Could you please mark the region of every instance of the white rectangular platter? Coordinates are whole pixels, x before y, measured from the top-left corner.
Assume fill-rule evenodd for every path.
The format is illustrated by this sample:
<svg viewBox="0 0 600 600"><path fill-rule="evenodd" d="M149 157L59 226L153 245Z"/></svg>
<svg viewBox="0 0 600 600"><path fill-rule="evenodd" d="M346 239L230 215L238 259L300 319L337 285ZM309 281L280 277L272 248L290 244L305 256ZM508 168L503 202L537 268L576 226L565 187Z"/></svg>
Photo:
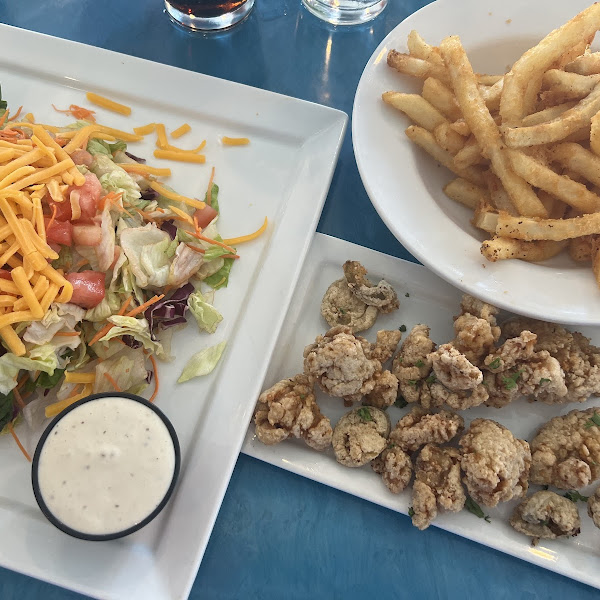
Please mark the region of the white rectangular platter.
<svg viewBox="0 0 600 600"><path fill-rule="evenodd" d="M228 288L216 292L215 304L225 318L214 335L200 335L192 322L173 341L174 362L159 365L161 385L157 403L175 425L182 449L182 469L175 495L159 519L139 533L115 542L87 542L70 538L46 522L36 505L30 482L30 469L8 436L0 439L0 565L98 598L137 600L174 600L187 598L236 460L280 328L327 193L348 119L343 112L203 75L2 25L0 29L0 81L3 95L13 112L21 104L41 122L64 126L73 120L52 110L51 104L63 109L72 104L89 106L84 93L91 90L133 107L132 116L125 117L97 108L97 122L125 130L152 122L164 122L169 132L187 121L193 130L174 144L192 149L206 138L206 165L164 164L153 158L154 136L127 148L154 166L171 166L174 175L166 182L183 195L203 198L213 165L216 169L215 181L220 187L220 230L224 238L256 231L267 215L270 224L265 235L239 248L241 259L234 264ZM219 367L209 376L178 385L176 380L190 354L227 339L227 349ZM248 147L225 147L219 142L222 135L251 138Z"/></svg>
<svg viewBox="0 0 600 600"><path fill-rule="evenodd" d="M431 338L438 343L448 342L454 337L452 316L459 313L461 293L422 266L389 256L334 238L317 233L309 252L277 343L265 381L264 389L280 380L303 371L303 348L329 327L320 314L321 300L329 284L343 276L341 267L346 260L358 260L366 267L372 282L384 278L397 290L401 308L390 315L381 315L371 329L360 334L374 343L376 330L393 329L405 325L408 331L419 322L431 326ZM587 515L586 506L580 502L579 509L582 521L581 534L575 538L555 541L542 540L534 548L528 538L514 531L508 524L508 518L517 502L512 501L491 509L483 507L491 522L487 523L465 510L457 514L442 514L433 522L436 526L593 586L600 588L600 573L597 567L600 556L599 533ZM316 452L298 440L288 440L275 446L266 446L259 442L251 424L242 449L244 453L282 468L407 515L412 493L408 489L398 495L392 494L369 465L351 469L338 464L331 448L323 453ZM481 417L494 419L508 428L519 438L531 440L540 425L552 417L577 409L600 406L599 398L593 398L585 403L575 405L553 406L519 401L501 409L480 407L461 412L467 426L472 419ZM318 391L317 400L323 413L329 417L333 426L350 409L344 407L341 399L329 397ZM581 327L576 328L600 346L600 332L598 328ZM393 427L400 417L410 410L392 406L388 410Z"/></svg>

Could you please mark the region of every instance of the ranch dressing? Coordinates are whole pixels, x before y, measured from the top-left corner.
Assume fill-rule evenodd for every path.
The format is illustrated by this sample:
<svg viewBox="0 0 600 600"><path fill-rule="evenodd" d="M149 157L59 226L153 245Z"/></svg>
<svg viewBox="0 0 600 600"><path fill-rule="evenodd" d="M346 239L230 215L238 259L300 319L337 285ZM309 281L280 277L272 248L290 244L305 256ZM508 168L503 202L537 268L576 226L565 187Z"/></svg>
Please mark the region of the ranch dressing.
<svg viewBox="0 0 600 600"><path fill-rule="evenodd" d="M40 492L47 507L53 515L65 525L81 533L99 535L120 532L134 526L149 516L165 497L173 479L175 464L174 444L169 431L160 417L143 403L121 397L113 396L96 399L82 404L65 415L48 434L39 456L38 479Z"/></svg>

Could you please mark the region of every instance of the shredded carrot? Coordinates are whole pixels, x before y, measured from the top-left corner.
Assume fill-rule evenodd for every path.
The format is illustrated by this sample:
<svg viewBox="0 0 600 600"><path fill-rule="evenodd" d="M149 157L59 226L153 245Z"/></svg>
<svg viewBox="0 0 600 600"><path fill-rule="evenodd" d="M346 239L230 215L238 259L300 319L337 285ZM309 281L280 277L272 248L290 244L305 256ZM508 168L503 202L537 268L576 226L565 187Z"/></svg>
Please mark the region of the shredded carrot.
<svg viewBox="0 0 600 600"><path fill-rule="evenodd" d="M199 225L197 216L194 213L193 219L195 231L196 233L200 233L202 230Z"/></svg>
<svg viewBox="0 0 600 600"><path fill-rule="evenodd" d="M263 224L258 230L253 233L246 235L234 238L223 240L229 244L236 245L242 243L255 239L264 233L268 224L268 220L266 216L263 223Z"/></svg>
<svg viewBox="0 0 600 600"><path fill-rule="evenodd" d="M17 445L25 457L29 462L33 462L30 456L23 446L18 437L13 427L12 422L9 422L8 425L9 430Z"/></svg>
<svg viewBox="0 0 600 600"><path fill-rule="evenodd" d="M70 398L75 396L83 390L85 386L85 384L76 384L69 395L68 394L67 398ZM78 389L80 385L82 386L81 390L78 390Z"/></svg>
<svg viewBox="0 0 600 600"><path fill-rule="evenodd" d="M146 302L129 312L125 314L125 311L131 302L132 296L130 296L121 308L118 314L121 316L133 317L144 311L150 306L165 297L163 293L162 295L155 296ZM98 331L90 341L88 345L90 346L94 344L107 334L114 326L111 322Z"/></svg>
<svg viewBox="0 0 600 600"><path fill-rule="evenodd" d="M114 325L112 323L108 323L96 333L90 341L88 345L90 346L96 343L100 339L106 335ZM133 296L130 295L123 304L120 308L117 314L122 317L125 313L132 300Z"/></svg>
<svg viewBox="0 0 600 600"><path fill-rule="evenodd" d="M236 253L235 249L222 242L209 238L198 233L186 232L195 237L203 241L205 241L211 244L220 246L234 254Z"/></svg>
<svg viewBox="0 0 600 600"><path fill-rule="evenodd" d="M198 253L202 254L206 253L204 249L193 246L189 243L185 245L191 250Z"/></svg>
<svg viewBox="0 0 600 600"><path fill-rule="evenodd" d="M75 331L69 332L71 331L66 331L62 332L60 331L55 334L55 336L78 337L80 334L80 332Z"/></svg>
<svg viewBox="0 0 600 600"><path fill-rule="evenodd" d="M210 178L208 183L208 187L206 197L206 202L208 206L212 206L212 189L213 181L215 173L215 168L213 165L211 172Z"/></svg>
<svg viewBox="0 0 600 600"><path fill-rule="evenodd" d="M155 399L158 393L159 389L159 378L157 366L156 362L152 354L151 356L150 354L149 358L153 366L154 372L155 384L155 388L153 393L149 400L152 403Z"/></svg>
<svg viewBox="0 0 600 600"><path fill-rule="evenodd" d="M9 111L7 108L0 119L0 127L2 127L6 121L8 117L9 113Z"/></svg>
<svg viewBox="0 0 600 600"><path fill-rule="evenodd" d="M13 394L18 404L20 409L21 409L25 408L25 404L21 395L17 387L13 389Z"/></svg>
<svg viewBox="0 0 600 600"><path fill-rule="evenodd" d="M77 119L87 120L92 122L96 122L94 115L95 111L90 110L83 107L78 106L74 104L71 104L68 109L64 110L59 109L52 103L53 108L58 112L68 114L72 116Z"/></svg>
<svg viewBox="0 0 600 600"><path fill-rule="evenodd" d="M112 204L119 201L123 197L123 192L118 193L111 191L100 199L99 204L99 208L102 212L106 206L106 203Z"/></svg>
<svg viewBox="0 0 600 600"><path fill-rule="evenodd" d="M240 258L240 256L236 254L229 254L225 255L222 255L221 258L225 258L238 259Z"/></svg>
<svg viewBox="0 0 600 600"><path fill-rule="evenodd" d="M20 106L14 116L11 117L7 120L11 121L15 121L19 116L21 112L23 107L21 106Z"/></svg>
<svg viewBox="0 0 600 600"><path fill-rule="evenodd" d="M143 312L150 306L164 298L165 294L156 295L141 305L132 310L124 315L128 317L133 317Z"/></svg>
<svg viewBox="0 0 600 600"><path fill-rule="evenodd" d="M25 374L18 383L16 389L19 390L23 387L29 378L29 374Z"/></svg>
<svg viewBox="0 0 600 600"><path fill-rule="evenodd" d="M54 222L56 218L57 212L57 207L55 203L52 206L52 215L48 224L46 227L46 231L47 233Z"/></svg>
<svg viewBox="0 0 600 600"><path fill-rule="evenodd" d="M119 386L115 380L109 373L105 372L103 376L107 379L117 392L122 392L122 390Z"/></svg>

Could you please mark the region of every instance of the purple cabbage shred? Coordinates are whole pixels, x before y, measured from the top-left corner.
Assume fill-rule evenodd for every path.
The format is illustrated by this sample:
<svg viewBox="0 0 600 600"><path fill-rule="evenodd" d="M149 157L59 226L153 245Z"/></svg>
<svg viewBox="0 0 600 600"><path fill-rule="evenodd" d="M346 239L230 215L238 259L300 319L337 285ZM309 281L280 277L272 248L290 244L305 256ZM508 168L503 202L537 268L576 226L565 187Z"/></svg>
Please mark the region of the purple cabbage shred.
<svg viewBox="0 0 600 600"><path fill-rule="evenodd" d="M159 196L158 192L157 192L151 188L148 188L141 193L141 199L143 200L150 201L154 200Z"/></svg>
<svg viewBox="0 0 600 600"><path fill-rule="evenodd" d="M189 283L176 290L169 298L163 299L150 306L144 313L145 318L148 320L151 333L153 333L159 326L164 328L186 323L186 319L185 315L187 308L187 301L191 293L194 293L194 286Z"/></svg>
<svg viewBox="0 0 600 600"><path fill-rule="evenodd" d="M123 152L130 158L134 160L139 163L145 164L146 163L146 159L138 157L132 154L127 151Z"/></svg>
<svg viewBox="0 0 600 600"><path fill-rule="evenodd" d="M173 240L174 240L177 235L177 228L172 220L167 220L162 223L161 228L164 231L168 233L172 241Z"/></svg>

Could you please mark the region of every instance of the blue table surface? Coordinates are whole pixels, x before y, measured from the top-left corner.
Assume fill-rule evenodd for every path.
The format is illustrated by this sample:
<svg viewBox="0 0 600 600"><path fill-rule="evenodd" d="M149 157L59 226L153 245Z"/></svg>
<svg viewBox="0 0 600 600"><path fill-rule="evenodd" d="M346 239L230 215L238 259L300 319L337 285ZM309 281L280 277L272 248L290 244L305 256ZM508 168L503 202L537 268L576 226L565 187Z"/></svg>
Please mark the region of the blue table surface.
<svg viewBox="0 0 600 600"><path fill-rule="evenodd" d="M599 591L432 527L423 533L416 530L405 516L241 455L239 458L190 597L223 599L336 598L486 598L503 599L564 598L591 599L599 596ZM215 35L190 34L172 25L163 12L162 0L0 0L0 22L239 82L341 109L351 116L354 93L364 66L378 44L398 23L425 4L427 0L391 0L383 14L371 23L351 28L332 27L318 20L301 7L300 0L257 0L252 16L233 30ZM373 208L361 182L353 153L349 126L318 230L402 258L412 258L385 226ZM83 596L0 568L0 600L73 600ZM323 50L331 43L330 59L326 64Z"/></svg>

